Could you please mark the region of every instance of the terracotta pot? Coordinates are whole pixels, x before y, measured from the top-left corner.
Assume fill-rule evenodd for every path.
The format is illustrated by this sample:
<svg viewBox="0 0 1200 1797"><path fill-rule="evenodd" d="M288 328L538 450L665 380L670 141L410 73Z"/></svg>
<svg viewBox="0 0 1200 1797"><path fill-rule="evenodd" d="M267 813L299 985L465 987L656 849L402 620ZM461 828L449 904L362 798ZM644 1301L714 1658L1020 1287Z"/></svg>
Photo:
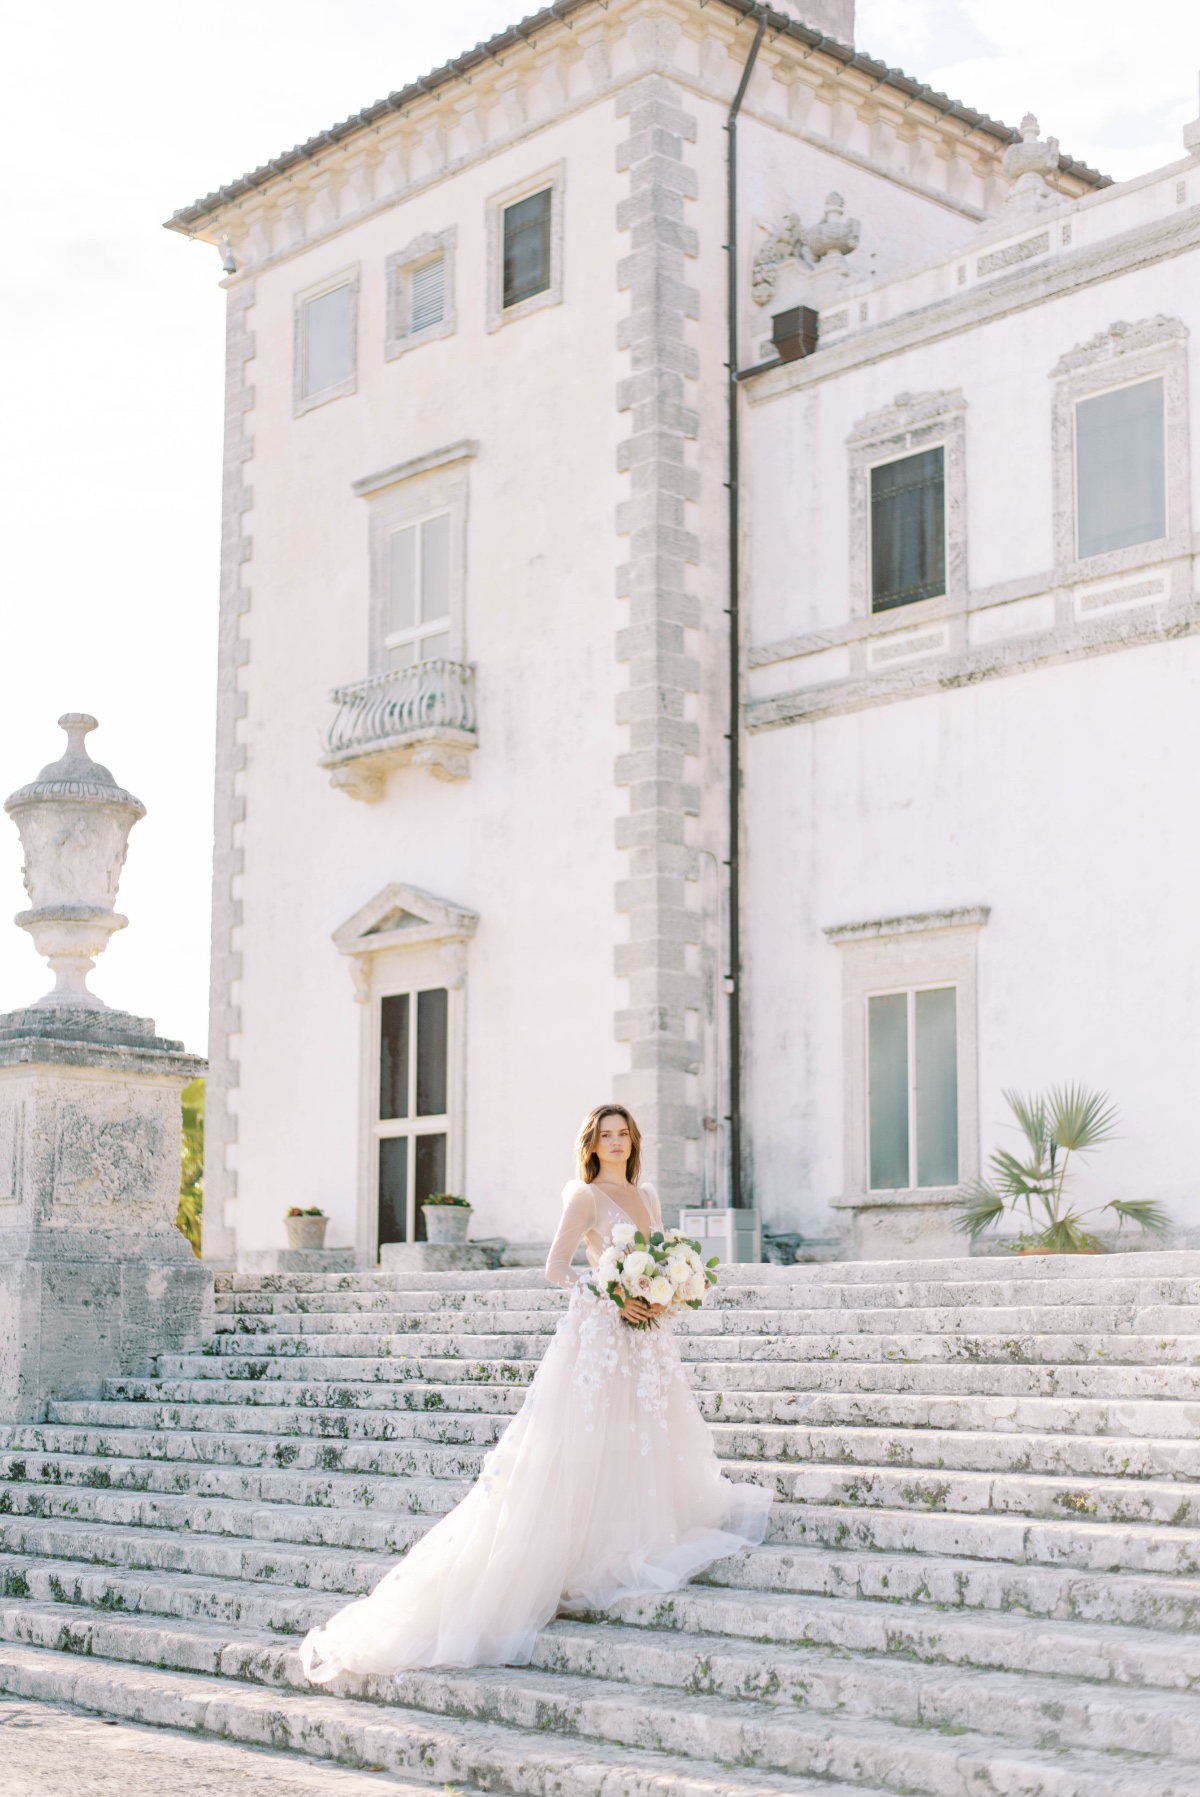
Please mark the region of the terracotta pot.
<svg viewBox="0 0 1200 1797"><path fill-rule="evenodd" d="M426 1241L430 1243L445 1244L466 1243L472 1211L470 1206L435 1204L423 1204L421 1208L424 1220Z"/></svg>
<svg viewBox="0 0 1200 1797"><path fill-rule="evenodd" d="M325 1216L303 1216L285 1216L285 1225L289 1250L300 1250L323 1249L329 1219Z"/></svg>

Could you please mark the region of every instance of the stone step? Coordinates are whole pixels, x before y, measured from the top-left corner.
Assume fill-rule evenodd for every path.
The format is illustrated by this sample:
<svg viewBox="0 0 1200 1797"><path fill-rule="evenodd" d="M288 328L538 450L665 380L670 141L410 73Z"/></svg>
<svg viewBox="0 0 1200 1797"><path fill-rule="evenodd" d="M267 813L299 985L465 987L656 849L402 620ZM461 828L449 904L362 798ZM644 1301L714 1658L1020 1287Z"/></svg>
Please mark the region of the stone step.
<svg viewBox="0 0 1200 1797"><path fill-rule="evenodd" d="M459 1732L500 1723L535 1760L545 1734L568 1737L586 1755L593 1742L641 1755L670 1754L761 1775L868 1777L901 1792L975 1793L982 1771L996 1786L1053 1792L1055 1797L1163 1796L1184 1790L1191 1767L1196 1705L1164 1693L1090 1693L1063 1683L981 1674L969 1681L912 1668L795 1655L784 1661L769 1648L742 1648L724 1660L721 1641L705 1656L701 1644L622 1630L588 1630L590 1651L607 1664L625 1652L664 1682L605 1677L579 1660L586 1677L538 1668L443 1669L337 1680L343 1700L387 1705L383 1716L424 1716L428 1730L451 1719ZM0 1683L15 1651L62 1651L151 1668L151 1678L180 1677L173 1660L188 1660L200 1676L307 1696L295 1646L214 1628L154 1628L132 1618L89 1621L19 1608L32 1644L0 1647ZM769 1685L773 1665L800 1677L795 1659L812 1668L812 1688L781 1686L773 1701L753 1695L756 1684ZM861 1713L873 1698L906 1719ZM561 1635L550 1650L555 1659L569 1659L570 1635ZM495 1766L475 1764L468 1775L487 1784ZM981 1720L1004 1723L1004 1736L976 1729ZM1165 1766L1143 1757L1182 1748ZM692 1690L676 1687L690 1659ZM748 1689L727 1697L719 1686L737 1686L739 1677ZM1116 1744L1122 1728L1142 1748ZM4 1606L0 1630L6 1630L13 1607ZM975 1730L958 1719L974 1715Z"/></svg>
<svg viewBox="0 0 1200 1797"><path fill-rule="evenodd" d="M401 1441L326 1441L314 1436L280 1439L266 1431L252 1434L192 1425L187 1429L149 1430L135 1427L92 1429L46 1424L10 1426L0 1454L0 1467L7 1478L32 1478L40 1456L73 1456L106 1466L117 1484L118 1470L131 1461L174 1467L234 1467L374 1475L389 1478L477 1478L483 1456L499 1431L503 1419L483 1419L491 1425L486 1441L460 1444L417 1438Z"/></svg>
<svg viewBox="0 0 1200 1797"><path fill-rule="evenodd" d="M159 1574L173 1580L180 1575L249 1582L286 1590L359 1594L371 1590L398 1557L392 1552L322 1546L319 1555L303 1544L212 1534L190 1534L157 1527L141 1527L59 1518L0 1517L0 1560L6 1568L9 1594L21 1595L21 1581L27 1578L26 1562L44 1560L76 1563L82 1580L98 1569L124 1569Z"/></svg>
<svg viewBox="0 0 1200 1797"><path fill-rule="evenodd" d="M992 1365L973 1361L939 1364L804 1362L786 1358L750 1356L732 1361L709 1360L688 1353L690 1377L697 1390L924 1392L932 1394L1120 1398L1156 1398L1194 1406L1200 1420L1200 1368L1177 1366L1130 1366L1093 1364L1078 1366ZM272 1342L254 1352L245 1338L225 1338L230 1351L217 1354L163 1355L159 1361L159 1380L385 1384L413 1382L499 1387L528 1385L541 1356L532 1352L531 1338L514 1338L515 1347L531 1351L486 1357L472 1352L478 1344L499 1347L495 1338L460 1338L461 1354L418 1352L431 1344L413 1337L391 1352L324 1355L276 1353Z"/></svg>
<svg viewBox="0 0 1200 1797"><path fill-rule="evenodd" d="M1087 1680L1186 1692L1200 1683L1200 1641L1131 1625L1119 1626L964 1609L953 1612L859 1596L859 1600L692 1584L666 1596L622 1599L595 1619L639 1628L906 1658L918 1662ZM269 1582L114 1567L98 1568L73 1561L0 1555L0 1595L106 1613L238 1626L274 1635L300 1635L332 1614L358 1586L362 1563L351 1564L343 1590L309 1591ZM366 1570L378 1578L383 1567L372 1564ZM546 1633L553 1635L565 1626L560 1621Z"/></svg>
<svg viewBox="0 0 1200 1797"><path fill-rule="evenodd" d="M272 1409L285 1404L288 1415L298 1418L306 1411L349 1412L356 1410L414 1412L420 1414L456 1413L509 1416L519 1409L525 1397L525 1385L477 1383L435 1384L415 1380L412 1384L308 1380L284 1385L277 1381L241 1381L135 1378L105 1380L105 1400L153 1403L219 1405ZM56 1404L52 1414L61 1413Z"/></svg>
<svg viewBox="0 0 1200 1797"><path fill-rule="evenodd" d="M524 1393L506 1394L512 1401L504 1411L480 1413L436 1403L418 1408L308 1409L227 1401L170 1404L101 1400L56 1401L48 1404L49 1422L24 1426L33 1431L61 1426L69 1432L138 1432L168 1444L160 1451L170 1453L172 1443L185 1441L196 1431L211 1439L224 1432L268 1438L272 1446L309 1438L326 1442L422 1440L449 1444L489 1446L497 1439ZM235 1399L245 1396L241 1389L230 1393L206 1385L204 1398ZM269 1395L277 1399L281 1394L276 1386ZM402 1394L407 1400L414 1394L405 1389Z"/></svg>
<svg viewBox="0 0 1200 1797"><path fill-rule="evenodd" d="M1200 1641L1146 1627L1109 1625L967 1609L957 1611L859 1596L857 1600L694 1584L665 1595L622 1599L594 1618L654 1630L675 1630L685 1634L741 1638L761 1643L798 1644L849 1653L887 1655L931 1665L956 1666L1193 1693L1200 1682Z"/></svg>
<svg viewBox="0 0 1200 1797"><path fill-rule="evenodd" d="M162 1406L148 1417L145 1406L86 1401L52 1406L55 1413L72 1412L68 1420L0 1427L0 1447L11 1455L64 1454L119 1461L127 1459L304 1469L400 1476L471 1476L506 1424L506 1415L478 1417L462 1412L364 1412L304 1411L214 1405ZM1038 1475L1056 1478L1097 1478L1128 1483L1173 1480L1186 1488L1200 1477L1200 1443L1191 1441L934 1430L822 1429L796 1424L717 1424L712 1426L718 1453L724 1459L759 1463Z"/></svg>
<svg viewBox="0 0 1200 1797"><path fill-rule="evenodd" d="M925 1606L948 1611L1006 1613L1178 1633L1200 1630L1200 1586L1191 1578L1115 1569L1084 1570L1059 1564L1013 1563L946 1554L893 1551L848 1542L833 1548L768 1545L737 1553L715 1564L702 1577L701 1583L737 1591L819 1596L856 1602Z"/></svg>
<svg viewBox="0 0 1200 1797"><path fill-rule="evenodd" d="M59 1493L84 1490L120 1493L175 1495L230 1500L236 1503L353 1512L366 1509L378 1514L441 1516L464 1496L478 1475L482 1455L474 1454L464 1470L461 1450L452 1450L461 1464L431 1472L369 1474L282 1467L215 1465L199 1461L121 1459L65 1454L20 1455L0 1451L0 1512L29 1513L21 1494L37 1503L37 1493L47 1486Z"/></svg>
<svg viewBox="0 0 1200 1797"><path fill-rule="evenodd" d="M559 1728L628 1739L634 1721L625 1712L630 1697L666 1690L686 1721L686 1730L660 1717L651 1747L694 1753L696 1733L714 1759L783 1771L811 1771L806 1725L814 1716L892 1724L899 1730L977 1731L1025 1748L1147 1755L1200 1764L1200 1707L1190 1693L1072 1680L1061 1675L1039 1680L1004 1672L951 1672L917 1662L653 1630L562 1621L539 1635L530 1669L414 1671L386 1677L343 1677L337 1687L348 1695L434 1713L496 1718L524 1727L541 1726L552 1711ZM207 1622L171 1623L139 1616L82 1616L77 1608L29 1601L0 1603L0 1640L138 1665L234 1678L277 1688L307 1689L295 1643L243 1626L232 1629ZM899 1737L883 1775L891 1783L906 1742ZM705 1729L695 1731L697 1697Z"/></svg>
<svg viewBox="0 0 1200 1797"><path fill-rule="evenodd" d="M82 1710L147 1724L210 1733L232 1740L290 1749L349 1766L374 1766L397 1775L413 1774L429 1783L505 1791L521 1797L707 1797L848 1797L844 1783L728 1768L709 1762L594 1741L560 1740L541 1730L532 1735L503 1725L456 1717L439 1723L424 1713L331 1697L311 1688L304 1692L273 1691L267 1704L261 1688L241 1681L123 1666L77 1655L9 1644L0 1649L0 1689L28 1698L70 1704ZM1139 1783L1129 1788L1129 1797L1168 1797L1164 1786ZM1062 1797L1100 1797L1099 1790L1063 1787ZM857 1797L883 1797L883 1789L858 1782Z"/></svg>
<svg viewBox="0 0 1200 1797"><path fill-rule="evenodd" d="M680 1339L699 1337L736 1340L747 1337L784 1338L806 1354L818 1351L811 1342L860 1343L864 1357L879 1357L878 1337L895 1337L898 1343L937 1341L954 1336L959 1353L970 1358L1013 1360L1035 1345L1046 1359L1045 1343L1061 1343L1068 1358L1137 1353L1191 1363L1200 1362L1200 1308L1125 1305L940 1309L840 1309L835 1320L827 1309L749 1310L706 1305L702 1310L677 1316L672 1324ZM552 1336L561 1319L561 1309L507 1309L479 1306L467 1311L376 1307L362 1311L322 1310L314 1313L218 1314L212 1319L212 1338L223 1344L232 1339L372 1338L411 1335L434 1338L463 1333L488 1337Z"/></svg>
<svg viewBox="0 0 1200 1797"><path fill-rule="evenodd" d="M773 1460L815 1464L1011 1473L1024 1472L1055 1477L1088 1476L1137 1482L1146 1479L1193 1481L1200 1479L1200 1442L1178 1438L1155 1440L1130 1437L1023 1433L943 1428L881 1429L864 1426L833 1428L795 1424L715 1423L712 1427L719 1454L726 1459Z"/></svg>
<svg viewBox="0 0 1200 1797"><path fill-rule="evenodd" d="M1200 1368L1200 1336L1194 1334L1126 1333L982 1333L970 1336L950 1331L851 1333L806 1328L714 1329L681 1320L674 1326L683 1359L724 1361L750 1359L878 1363L882 1361L964 1362L972 1364L1100 1365ZM413 1355L483 1358L540 1358L554 1333L551 1325L538 1332L529 1315L512 1319L513 1328L485 1334L464 1334L462 1319L438 1319L445 1326L431 1329L423 1318L418 1327L394 1316L304 1319L305 1327L295 1328L292 1319L257 1320L254 1328L215 1326L209 1350L216 1356L315 1358ZM722 1318L705 1318L705 1323L725 1323Z"/></svg>
<svg viewBox="0 0 1200 1797"><path fill-rule="evenodd" d="M299 1444L276 1443L270 1464L263 1465L268 1442L262 1438L251 1444L260 1450L251 1464L227 1456L217 1463L203 1458L143 1458L57 1452L0 1451L0 1509L26 1513L37 1487L174 1495L230 1500L240 1504L298 1506L308 1509L438 1517L464 1496L482 1468L482 1451L393 1448L357 1449L358 1457L376 1464L353 1467L301 1465ZM727 1461L728 1475L766 1485L784 1503L981 1516L992 1515L1032 1518L1084 1518L1099 1522L1200 1530L1200 1485L1144 1480L1063 1479L1023 1473L919 1472L883 1466L835 1467L785 1463L762 1458ZM225 1437L220 1442L228 1450L238 1439Z"/></svg>
<svg viewBox="0 0 1200 1797"><path fill-rule="evenodd" d="M922 1392L803 1392L717 1389L697 1391L700 1410L709 1422L804 1424L811 1426L983 1431L1195 1440L1200 1432L1200 1406L1157 1399L1111 1401L1097 1398L1053 1398L974 1394L968 1398Z"/></svg>
<svg viewBox="0 0 1200 1797"><path fill-rule="evenodd" d="M1 1494L8 1502L0 1506L0 1547L10 1545L12 1525L28 1518L71 1521L170 1532L182 1540L227 1536L319 1548L332 1547L358 1549L399 1557L425 1530L433 1516L390 1513L376 1514L367 1509L335 1510L272 1503L70 1487L8 1485ZM442 1509L450 1509L452 1499L449 1495Z"/></svg>
<svg viewBox="0 0 1200 1797"><path fill-rule="evenodd" d="M715 1295L721 1302L736 1303L744 1296L765 1295L768 1302L786 1305L785 1293L794 1290L821 1302L822 1291L891 1292L890 1302L908 1302L911 1291L937 1293L931 1303L974 1302L968 1293L1001 1285L1018 1288L1050 1305L1068 1299L1073 1290L1154 1288L1164 1301L1200 1303L1200 1250L1171 1250L1083 1256L962 1256L939 1260L811 1263L800 1266L722 1265ZM472 1272L416 1273L365 1269L336 1273L295 1272L276 1274L217 1273L215 1282L217 1294L344 1294L381 1291L465 1295L480 1292L548 1292L541 1266Z"/></svg>

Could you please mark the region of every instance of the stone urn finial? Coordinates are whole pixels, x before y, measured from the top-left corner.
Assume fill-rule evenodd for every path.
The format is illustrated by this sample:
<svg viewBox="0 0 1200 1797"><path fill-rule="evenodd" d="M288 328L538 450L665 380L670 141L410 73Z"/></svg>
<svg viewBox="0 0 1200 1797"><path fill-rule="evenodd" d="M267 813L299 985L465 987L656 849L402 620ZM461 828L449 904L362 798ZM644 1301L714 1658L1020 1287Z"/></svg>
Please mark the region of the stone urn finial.
<svg viewBox="0 0 1200 1797"><path fill-rule="evenodd" d="M840 193L832 192L826 196L824 218L804 231L804 241L815 262L822 263L833 257L843 258L854 250L859 242L860 224L858 220L844 217L845 203Z"/></svg>
<svg viewBox="0 0 1200 1797"><path fill-rule="evenodd" d="M69 738L63 757L43 768L36 780L13 793L3 804L19 831L24 852L23 880L33 907L16 915L15 922L31 934L38 952L46 958L57 979L54 989L38 1001L40 1007L62 1006L106 1011L106 1004L87 989L86 977L112 934L128 923L114 908L130 830L146 811L140 801L117 784L108 769L92 760L85 745L86 735L97 727L97 720L85 713L67 713L57 720Z"/></svg>
<svg viewBox="0 0 1200 1797"><path fill-rule="evenodd" d="M1020 141L1010 145L1003 156L1001 165L1004 173L1012 184L1005 202L1007 209L1036 212L1062 203L1064 198L1050 187L1046 178L1058 169L1060 161L1059 141L1052 136L1042 141L1039 134L1039 124L1035 115L1027 113L1022 120L1020 128Z"/></svg>

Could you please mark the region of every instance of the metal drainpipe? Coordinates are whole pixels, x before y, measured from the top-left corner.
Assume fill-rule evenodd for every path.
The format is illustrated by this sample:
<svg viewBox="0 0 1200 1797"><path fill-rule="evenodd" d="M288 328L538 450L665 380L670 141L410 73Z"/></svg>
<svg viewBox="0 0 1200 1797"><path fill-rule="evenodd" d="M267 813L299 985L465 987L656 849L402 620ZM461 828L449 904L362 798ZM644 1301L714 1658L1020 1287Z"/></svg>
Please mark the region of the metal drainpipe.
<svg viewBox="0 0 1200 1797"><path fill-rule="evenodd" d="M728 614L729 695L728 770L729 796L729 923L728 1020L730 1199L733 1208L744 1208L742 1184L742 1106L740 978L740 594L739 535L740 531L738 397L737 120L755 65L767 23L766 9L757 11L757 29L727 120L727 331L729 595Z"/></svg>

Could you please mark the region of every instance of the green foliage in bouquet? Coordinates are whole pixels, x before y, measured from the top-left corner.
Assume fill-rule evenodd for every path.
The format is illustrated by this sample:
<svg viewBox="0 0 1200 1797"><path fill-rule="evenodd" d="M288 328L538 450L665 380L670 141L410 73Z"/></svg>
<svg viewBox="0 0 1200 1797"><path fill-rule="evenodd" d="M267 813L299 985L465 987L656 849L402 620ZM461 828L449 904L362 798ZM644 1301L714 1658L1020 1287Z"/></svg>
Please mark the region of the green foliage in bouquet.
<svg viewBox="0 0 1200 1797"><path fill-rule="evenodd" d="M1024 1207L1032 1229L1019 1235L1017 1246L1064 1252L1093 1251L1100 1245L1084 1226L1086 1219L1109 1209L1119 1218L1119 1227L1130 1221L1153 1233L1167 1229L1170 1219L1163 1207L1154 1200L1117 1199L1083 1212L1070 1203L1066 1190L1071 1156L1084 1153L1115 1137L1118 1114L1107 1095L1081 1086L1055 1087L1046 1094L1028 1097L1009 1089L1003 1094L1026 1141L1024 1158L999 1148L990 1158L990 1180L977 1181L965 1190L956 1227L974 1239L1009 1212Z"/></svg>

